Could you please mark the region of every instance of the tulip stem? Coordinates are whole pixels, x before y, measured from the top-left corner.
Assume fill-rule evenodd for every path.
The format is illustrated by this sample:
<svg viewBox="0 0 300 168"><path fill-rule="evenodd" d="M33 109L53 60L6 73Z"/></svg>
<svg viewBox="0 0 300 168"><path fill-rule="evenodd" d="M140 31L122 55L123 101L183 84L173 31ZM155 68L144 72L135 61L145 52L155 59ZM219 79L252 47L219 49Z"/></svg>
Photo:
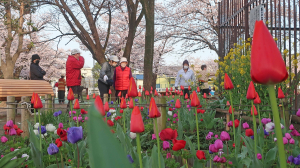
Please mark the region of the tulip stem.
<svg viewBox="0 0 300 168"><path fill-rule="evenodd" d="M55 155L56 160L57 164L57 167L59 168L58 159L57 160L57 155ZM50 155L49 154L49 156L50 156Z"/></svg>
<svg viewBox="0 0 300 168"><path fill-rule="evenodd" d="M79 127L79 112L76 110L77 111L76 113L77 113L77 127ZM78 112L78 113L77 112Z"/></svg>
<svg viewBox="0 0 300 168"><path fill-rule="evenodd" d="M34 107L34 122L36 125L36 109Z"/></svg>
<svg viewBox="0 0 300 168"><path fill-rule="evenodd" d="M64 168L63 156L60 150L61 160L61 162L62 168Z"/></svg>
<svg viewBox="0 0 300 168"><path fill-rule="evenodd" d="M260 131L263 131L262 134L264 134L264 129L261 122L261 116L260 117L259 104L257 104L258 117L259 117L259 125L260 125ZM264 163L264 153L262 149L262 161ZM261 132L260 132L261 133ZM262 144L263 145L263 144Z"/></svg>
<svg viewBox="0 0 300 168"><path fill-rule="evenodd" d="M72 100L70 100L70 104L71 116L69 119L69 124L71 128L71 125L72 127L71 122L73 122L72 120L73 114L72 104ZM70 118L71 118L71 119L70 120Z"/></svg>
<svg viewBox="0 0 300 168"><path fill-rule="evenodd" d="M78 144L76 142L77 150L77 161L78 159L77 168L81 167L80 166L80 160L79 151Z"/></svg>
<svg viewBox="0 0 300 168"><path fill-rule="evenodd" d="M160 155L161 151L160 153L160 147L159 136L158 129L157 118L154 119L156 130L156 135L158 150L158 158L159 168L161 168L161 163L160 158L161 160Z"/></svg>
<svg viewBox="0 0 300 168"><path fill-rule="evenodd" d="M270 97L271 107L272 108L275 125L275 131L277 139L278 153L279 153L280 167L282 168L286 168L286 159L284 147L283 140L279 115L276 98L274 87L274 85L268 85L269 97Z"/></svg>
<svg viewBox="0 0 300 168"><path fill-rule="evenodd" d="M284 127L286 133L286 126L287 128L286 122L286 118L284 106L284 102L282 98L282 105L283 113Z"/></svg>
<svg viewBox="0 0 300 168"><path fill-rule="evenodd" d="M198 121L197 108L195 108L195 112L196 122L197 134L197 138L198 150L200 150L200 145L199 138L199 134Z"/></svg>
<svg viewBox="0 0 300 168"><path fill-rule="evenodd" d="M139 158L140 168L143 168L143 166L141 154L141 148L140 137L139 133L135 133L138 134L136 136L137 150Z"/></svg>
<svg viewBox="0 0 300 168"><path fill-rule="evenodd" d="M234 116L233 103L232 98L232 94L231 90L229 90L230 100L232 115L232 122L233 126L234 140L235 145L236 144L236 140L235 127ZM235 147L235 152L237 155L237 150Z"/></svg>
<svg viewBox="0 0 300 168"><path fill-rule="evenodd" d="M253 122L254 132L254 142L255 156L257 156L257 128L255 115L253 101L251 101L252 111Z"/></svg>
<svg viewBox="0 0 300 168"><path fill-rule="evenodd" d="M125 113L126 110L124 108L123 113L123 128L125 135L126 133L125 120L125 116L126 118Z"/></svg>
<svg viewBox="0 0 300 168"><path fill-rule="evenodd" d="M42 132L41 131L41 126L40 113L40 109L38 109L39 119L39 127L40 141L40 150L42 153L42 141L41 138L42 140L41 136Z"/></svg>
<svg viewBox="0 0 300 168"><path fill-rule="evenodd" d="M180 120L180 117L181 107L178 112L178 120Z"/></svg>

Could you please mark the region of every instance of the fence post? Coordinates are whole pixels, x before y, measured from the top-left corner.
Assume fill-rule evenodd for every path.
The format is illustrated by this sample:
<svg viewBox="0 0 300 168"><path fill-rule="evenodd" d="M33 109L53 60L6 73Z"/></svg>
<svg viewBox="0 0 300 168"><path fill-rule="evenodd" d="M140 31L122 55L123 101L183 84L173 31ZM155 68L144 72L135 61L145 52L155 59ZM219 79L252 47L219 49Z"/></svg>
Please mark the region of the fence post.
<svg viewBox="0 0 300 168"><path fill-rule="evenodd" d="M104 103L108 102L108 94L104 94L103 97L103 103L106 104Z"/></svg>
<svg viewBox="0 0 300 168"><path fill-rule="evenodd" d="M166 128L166 107L164 106L158 106L158 108L161 113L161 117L157 118L158 130L160 132L164 129ZM156 103L159 104L166 104L166 99L163 97L156 97L154 98ZM156 129L155 124L153 124L154 134L156 134Z"/></svg>
<svg viewBox="0 0 300 168"><path fill-rule="evenodd" d="M14 104L8 104L7 107L8 108L10 109L7 109L7 121L12 120L13 122L14 123L15 123L16 109L16 105ZM15 103L15 96L7 96L7 103Z"/></svg>
<svg viewBox="0 0 300 168"><path fill-rule="evenodd" d="M46 99L45 104L46 112L51 112L49 111L53 112L52 109L53 111L52 106L53 108L52 103L52 95L50 94L46 94L45 97L45 101Z"/></svg>
<svg viewBox="0 0 300 168"><path fill-rule="evenodd" d="M22 107L21 112L21 129L23 130L22 137L29 137L28 122L26 121L30 119L30 117L31 113L28 108L27 110L27 106L28 105L24 104L20 107ZM28 102L30 105L30 97L26 96L22 96L21 98L21 102Z"/></svg>

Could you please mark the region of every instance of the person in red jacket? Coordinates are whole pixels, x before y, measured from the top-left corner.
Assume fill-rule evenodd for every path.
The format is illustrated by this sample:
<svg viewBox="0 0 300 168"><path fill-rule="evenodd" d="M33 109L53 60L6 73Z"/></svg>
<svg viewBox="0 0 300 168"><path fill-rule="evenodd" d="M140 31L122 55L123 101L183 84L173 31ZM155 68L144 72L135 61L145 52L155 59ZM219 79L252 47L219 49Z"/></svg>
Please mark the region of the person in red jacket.
<svg viewBox="0 0 300 168"><path fill-rule="evenodd" d="M78 99L79 99L79 94L81 82L81 68L83 68L84 64L84 59L81 55L80 57L80 51L76 49L74 49L71 51L71 55L69 55L66 64L66 83L68 90L71 88L72 88L73 92Z"/></svg>
<svg viewBox="0 0 300 168"><path fill-rule="evenodd" d="M118 97L119 92L121 92L121 96L124 97L126 96L129 85L129 80L132 76L131 70L128 66L127 68L127 63L128 63L126 58L124 57L123 56L120 60L120 66L116 67L114 73L113 82L114 80L114 87L116 91L115 96Z"/></svg>

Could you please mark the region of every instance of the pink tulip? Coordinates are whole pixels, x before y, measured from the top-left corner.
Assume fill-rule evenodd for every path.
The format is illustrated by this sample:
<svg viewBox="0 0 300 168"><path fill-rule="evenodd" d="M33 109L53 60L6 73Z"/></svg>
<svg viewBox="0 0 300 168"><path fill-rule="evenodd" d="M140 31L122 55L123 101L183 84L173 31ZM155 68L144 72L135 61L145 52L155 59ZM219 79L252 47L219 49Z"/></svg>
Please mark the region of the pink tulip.
<svg viewBox="0 0 300 168"><path fill-rule="evenodd" d="M13 127L13 125L14 125L12 120L8 120L10 121L7 121L6 126L9 127Z"/></svg>
<svg viewBox="0 0 300 168"><path fill-rule="evenodd" d="M1 155L1 158L5 157L3 156L5 155Z"/></svg>
<svg viewBox="0 0 300 168"><path fill-rule="evenodd" d="M79 122L82 121L82 117L78 117L78 120Z"/></svg>
<svg viewBox="0 0 300 168"><path fill-rule="evenodd" d="M232 161L228 161L228 164L232 165Z"/></svg>
<svg viewBox="0 0 300 168"><path fill-rule="evenodd" d="M170 121L170 118L166 119L169 121Z"/></svg>
<svg viewBox="0 0 300 168"><path fill-rule="evenodd" d="M15 129L14 128L10 128L9 133L10 136L15 135L17 134Z"/></svg>
<svg viewBox="0 0 300 168"><path fill-rule="evenodd" d="M177 121L173 121L174 125L176 122Z"/></svg>
<svg viewBox="0 0 300 168"><path fill-rule="evenodd" d="M264 125L272 121L271 120L270 118L269 118L263 118L261 121Z"/></svg>
<svg viewBox="0 0 300 168"><path fill-rule="evenodd" d="M59 123L58 127L61 128L63 128L63 123Z"/></svg>
<svg viewBox="0 0 300 168"><path fill-rule="evenodd" d="M211 139L211 135L209 133L206 137L206 140L210 140Z"/></svg>
<svg viewBox="0 0 300 168"><path fill-rule="evenodd" d="M4 136L1 137L1 142L4 143L8 141L8 139Z"/></svg>
<svg viewBox="0 0 300 168"><path fill-rule="evenodd" d="M230 102L228 100L226 104L228 106L230 106Z"/></svg>
<svg viewBox="0 0 300 168"><path fill-rule="evenodd" d="M295 141L292 137L289 141L290 144L294 144L295 142Z"/></svg>
<svg viewBox="0 0 300 168"><path fill-rule="evenodd" d="M173 116L173 118L177 118L179 116L175 113Z"/></svg>
<svg viewBox="0 0 300 168"><path fill-rule="evenodd" d="M227 125L229 126L227 127L232 127L233 125L232 121L231 121L230 122L229 121Z"/></svg>
<svg viewBox="0 0 300 168"><path fill-rule="evenodd" d="M214 153L218 152L218 150L216 149L214 144L210 144L212 145L209 145L209 151L210 151Z"/></svg>
<svg viewBox="0 0 300 168"><path fill-rule="evenodd" d="M222 131L220 135L221 140L224 141L229 141L230 140L230 136L227 132L223 131Z"/></svg>
<svg viewBox="0 0 300 168"><path fill-rule="evenodd" d="M257 155L257 159L261 160L262 158L262 156L259 152Z"/></svg>
<svg viewBox="0 0 300 168"><path fill-rule="evenodd" d="M222 157L220 162L222 163L226 163L226 158L224 157Z"/></svg>
<svg viewBox="0 0 300 168"><path fill-rule="evenodd" d="M289 133L285 133L285 137L288 139L291 139L291 135Z"/></svg>
<svg viewBox="0 0 300 168"><path fill-rule="evenodd" d="M288 139L285 137L283 137L283 143L286 144L288 143Z"/></svg>
<svg viewBox="0 0 300 168"><path fill-rule="evenodd" d="M215 138L218 138L218 135L216 133Z"/></svg>
<svg viewBox="0 0 300 168"><path fill-rule="evenodd" d="M300 136L300 134L295 128L291 133L292 136Z"/></svg>
<svg viewBox="0 0 300 168"><path fill-rule="evenodd" d="M88 117L85 117L85 120L88 120Z"/></svg>
<svg viewBox="0 0 300 168"><path fill-rule="evenodd" d="M217 139L214 143L215 147L217 150L222 149L223 149L223 142L219 139Z"/></svg>
<svg viewBox="0 0 300 168"><path fill-rule="evenodd" d="M73 117L73 120L76 121L77 121L77 116Z"/></svg>
<svg viewBox="0 0 300 168"><path fill-rule="evenodd" d="M190 107L188 110L191 111Z"/></svg>
<svg viewBox="0 0 300 168"><path fill-rule="evenodd" d="M290 130L294 130L294 127L292 123L289 127Z"/></svg>
<svg viewBox="0 0 300 168"><path fill-rule="evenodd" d="M154 134L152 134L152 140L155 140L156 139L156 135Z"/></svg>
<svg viewBox="0 0 300 168"><path fill-rule="evenodd" d="M163 141L163 150L165 150L169 148L170 148L170 143L167 141Z"/></svg>
<svg viewBox="0 0 300 168"><path fill-rule="evenodd" d="M175 120L178 121L178 118Z"/></svg>
<svg viewBox="0 0 300 168"><path fill-rule="evenodd" d="M73 114L76 114L76 111L73 111Z"/></svg>
<svg viewBox="0 0 300 168"><path fill-rule="evenodd" d="M168 158L166 159L171 158L171 153L167 153L166 158Z"/></svg>
<svg viewBox="0 0 300 168"><path fill-rule="evenodd" d="M300 116L300 110L299 108L296 114L299 118Z"/></svg>
<svg viewBox="0 0 300 168"><path fill-rule="evenodd" d="M212 132L207 133L212 136L213 136L214 133Z"/></svg>
<svg viewBox="0 0 300 168"><path fill-rule="evenodd" d="M243 122L243 127L244 129L248 129L249 127L249 125L246 121L244 124Z"/></svg>
<svg viewBox="0 0 300 168"><path fill-rule="evenodd" d="M218 155L216 155L213 159L214 162L219 162L220 159Z"/></svg>
<svg viewBox="0 0 300 168"><path fill-rule="evenodd" d="M15 149L14 148L10 148L10 150L12 153Z"/></svg>

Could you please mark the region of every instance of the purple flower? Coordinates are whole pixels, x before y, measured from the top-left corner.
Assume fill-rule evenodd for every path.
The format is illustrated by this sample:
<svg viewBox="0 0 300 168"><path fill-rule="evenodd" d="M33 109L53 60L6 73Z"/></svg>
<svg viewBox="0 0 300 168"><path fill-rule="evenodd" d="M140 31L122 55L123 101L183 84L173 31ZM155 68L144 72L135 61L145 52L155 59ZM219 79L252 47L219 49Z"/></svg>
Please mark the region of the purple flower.
<svg viewBox="0 0 300 168"><path fill-rule="evenodd" d="M232 127L233 125L232 121L231 121L230 122L229 121L227 125L229 126L227 127Z"/></svg>
<svg viewBox="0 0 300 168"><path fill-rule="evenodd" d="M131 156L131 155L128 154L127 157L131 164L132 163L134 162L134 161Z"/></svg>
<svg viewBox="0 0 300 168"><path fill-rule="evenodd" d="M214 153L209 150L209 154L213 154Z"/></svg>
<svg viewBox="0 0 300 168"><path fill-rule="evenodd" d="M216 155L213 159L214 162L220 162L221 159L220 159L218 155Z"/></svg>
<svg viewBox="0 0 300 168"><path fill-rule="evenodd" d="M252 137L250 138L254 140L254 136L250 136Z"/></svg>
<svg viewBox="0 0 300 168"><path fill-rule="evenodd" d="M156 139L156 135L154 134L152 134L152 140Z"/></svg>
<svg viewBox="0 0 300 168"><path fill-rule="evenodd" d="M269 134L265 129L264 131L264 135L269 136Z"/></svg>
<svg viewBox="0 0 300 168"><path fill-rule="evenodd" d="M45 132L47 131L45 126L41 126L41 133L43 134L47 133ZM38 128L38 131L40 131L40 128Z"/></svg>
<svg viewBox="0 0 300 168"><path fill-rule="evenodd" d="M264 125L272 121L270 120L272 119L267 118L263 118L261 121Z"/></svg>
<svg viewBox="0 0 300 168"><path fill-rule="evenodd" d="M74 144L79 141L83 138L83 133L82 126L78 127L73 127L69 128L69 130L67 132L67 136L68 142L72 143L73 144Z"/></svg>
<svg viewBox="0 0 300 168"><path fill-rule="evenodd" d="M187 108L190 108L190 105L187 105Z"/></svg>
<svg viewBox="0 0 300 168"><path fill-rule="evenodd" d="M221 140L224 141L229 141L230 140L230 136L227 132L223 131L222 131L220 135Z"/></svg>
<svg viewBox="0 0 300 168"><path fill-rule="evenodd" d="M209 151L212 151L210 152L215 153L219 151L216 149L214 144L210 144L212 145L209 145Z"/></svg>
<svg viewBox="0 0 300 168"><path fill-rule="evenodd" d="M246 121L244 124L243 122L243 127L244 129L248 129L249 127L249 125Z"/></svg>
<svg viewBox="0 0 300 168"><path fill-rule="evenodd" d="M257 159L261 160L262 158L262 156L259 152L257 155Z"/></svg>
<svg viewBox="0 0 300 168"><path fill-rule="evenodd" d="M300 136L300 134L295 128L291 133L292 136Z"/></svg>
<svg viewBox="0 0 300 168"><path fill-rule="evenodd" d="M13 125L14 125L12 120L8 120L10 121L7 121L6 126L9 127L13 127Z"/></svg>
<svg viewBox="0 0 300 168"><path fill-rule="evenodd" d="M174 101L175 100L171 100L172 104Z"/></svg>
<svg viewBox="0 0 300 168"><path fill-rule="evenodd" d="M10 128L9 130L9 134L10 136L15 135L17 134L15 129L14 128Z"/></svg>
<svg viewBox="0 0 300 168"><path fill-rule="evenodd" d="M170 148L170 143L167 141L163 141L163 150L165 150L169 148Z"/></svg>
<svg viewBox="0 0 300 168"><path fill-rule="evenodd" d="M139 100L140 99L135 99L135 102L138 102Z"/></svg>
<svg viewBox="0 0 300 168"><path fill-rule="evenodd" d="M59 152L59 149L56 144L52 143L48 145L50 146L47 148L47 151L49 155L53 155Z"/></svg>
<svg viewBox="0 0 300 168"><path fill-rule="evenodd" d="M217 150L222 149L223 149L223 142L219 139L217 139L214 143L214 145Z"/></svg>
<svg viewBox="0 0 300 168"><path fill-rule="evenodd" d="M111 113L109 112L107 112L107 117L110 117L111 115Z"/></svg>
<svg viewBox="0 0 300 168"><path fill-rule="evenodd" d="M292 155L288 157L288 161L291 162L293 162L294 158Z"/></svg>
<svg viewBox="0 0 300 168"><path fill-rule="evenodd" d="M299 108L296 114L299 118L300 116L300 110Z"/></svg>
<svg viewBox="0 0 300 168"><path fill-rule="evenodd" d="M293 161L293 162L295 165L299 165L300 163L300 161L296 156Z"/></svg>
<svg viewBox="0 0 300 168"><path fill-rule="evenodd" d="M58 118L59 114L58 112L54 112L53 114L56 118L57 116Z"/></svg>
<svg viewBox="0 0 300 168"><path fill-rule="evenodd" d="M211 139L211 135L209 133L206 137L206 140L210 140Z"/></svg>

